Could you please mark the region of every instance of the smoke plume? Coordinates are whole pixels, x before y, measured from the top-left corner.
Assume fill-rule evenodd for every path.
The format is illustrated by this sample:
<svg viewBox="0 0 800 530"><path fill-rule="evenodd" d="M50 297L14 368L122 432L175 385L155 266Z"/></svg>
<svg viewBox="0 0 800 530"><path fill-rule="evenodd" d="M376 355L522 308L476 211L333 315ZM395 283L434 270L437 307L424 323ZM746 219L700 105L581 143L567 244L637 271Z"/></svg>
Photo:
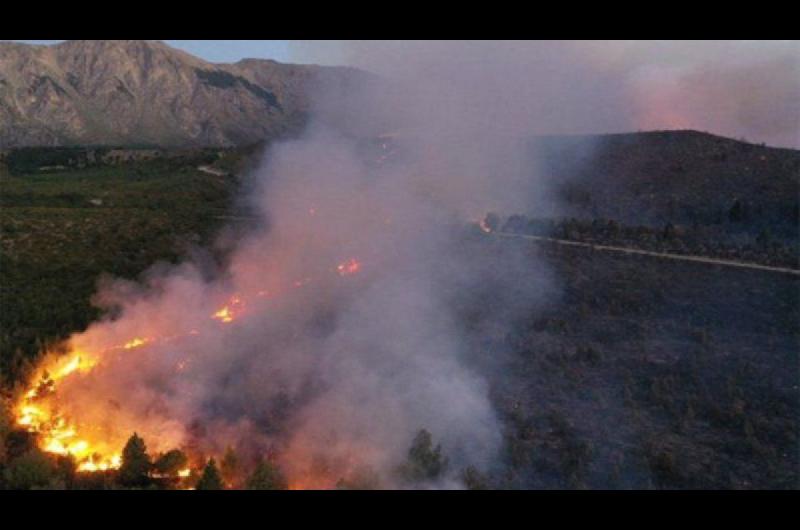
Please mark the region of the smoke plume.
<svg viewBox="0 0 800 530"><path fill-rule="evenodd" d="M155 453L182 446L197 460L235 448L247 459L272 458L285 470L293 487L333 487L339 479L376 475L383 487L404 487L397 472L418 429L428 429L450 460L449 472L422 487L459 487L458 471L468 465L487 470L497 463L503 431L489 398L488 373L503 368L481 349L480 337L502 336L511 324L555 295L547 269L530 256L505 248L502 253L465 252L465 227L490 211L555 213L550 184L542 175L525 139L534 134L604 132L642 128L694 127L791 144L798 127L789 110L797 110L798 64L794 44L590 43L413 42L409 43L347 43L341 47L353 63L378 72L343 86L322 77L311 90L313 114L302 136L270 145L244 198L260 220L234 244L225 262L212 270L201 260L152 268L139 283L108 279L101 284L95 301L108 310L106 318L71 338L72 364L54 365L59 410L99 454L118 454L131 432L140 433ZM489 293L482 301L496 317L470 326L463 301Z"/></svg>
<svg viewBox="0 0 800 530"><path fill-rule="evenodd" d="M463 85L466 95L489 90L497 100L492 112L496 114L498 127L510 118L512 122L526 125L533 134L597 134L641 130L694 129L781 147L800 148L800 43L796 41L487 41L465 42L443 41L312 41L293 43L292 47L296 60L340 64L349 64L399 79L426 80L433 78L470 80L474 85ZM475 118L486 109L475 108Z"/></svg>
<svg viewBox="0 0 800 530"><path fill-rule="evenodd" d="M140 282L105 280L95 298L109 316L71 338L71 347L84 358L58 385L59 410L92 439L93 450L116 454L133 431L140 433L153 453L183 446L193 455L221 455L229 445L251 459L267 456L284 468L293 487L324 487L368 471L378 476L382 487L401 487L396 471L417 431L428 429L450 460L449 471L427 487L460 487L458 471L469 465L485 470L495 464L501 444L501 429L490 401L485 370L494 369L491 360L469 361L475 340L458 313L458 300L476 289L491 286L494 300L500 300L497 322L510 322L550 296L552 285L544 268L536 281L520 279L535 264L523 255L465 255L462 246L465 228L492 210L515 211L549 207L547 184L539 178L524 139L545 102L533 101L525 72L510 77L508 57L502 64L481 56L462 69L468 53L456 65L409 55L400 83L377 77L343 90L322 80L314 89L315 111L303 136L271 145L246 197L261 219L237 244L220 270L211 276L199 261L151 269Z"/></svg>

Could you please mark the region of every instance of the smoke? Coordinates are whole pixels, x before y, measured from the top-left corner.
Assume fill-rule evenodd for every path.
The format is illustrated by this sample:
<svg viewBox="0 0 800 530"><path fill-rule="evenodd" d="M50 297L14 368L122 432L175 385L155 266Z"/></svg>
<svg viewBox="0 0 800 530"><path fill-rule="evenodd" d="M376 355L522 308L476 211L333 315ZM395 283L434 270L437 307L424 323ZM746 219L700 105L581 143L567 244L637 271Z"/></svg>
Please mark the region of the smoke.
<svg viewBox="0 0 800 530"><path fill-rule="evenodd" d="M497 462L503 433L489 398L486 370L499 369L490 359L474 362L475 339L458 312L465 295L489 288L498 304L496 323L512 321L549 297L553 288L546 271L531 276L531 258L511 251L502 256L464 252L465 228L492 210L508 211L548 206L546 183L538 175L524 138L536 114L516 109L530 99L525 76L506 78L504 68L482 59L463 71L409 56L399 85L374 77L344 88L324 78L313 89L315 108L312 121L301 137L271 145L245 198L263 219L236 244L220 273L210 274L202 260L152 269L140 283L105 280L95 299L109 316L70 340L76 352L104 352L93 366L61 380L58 389L59 406L100 453L118 452L131 432L139 432L154 453L184 446L194 455L220 455L231 445L251 459L271 454L287 473L294 487L332 487L337 480L368 471L377 473L383 486L402 486L396 472L419 428L429 429L450 460L449 472L427 487L459 487L458 474L467 464L486 470ZM390 133L376 140L375 131Z"/></svg>
<svg viewBox="0 0 800 530"><path fill-rule="evenodd" d="M411 43L347 43L352 62L378 72L351 84L324 77L312 89L312 120L302 136L270 146L246 199L263 221L236 243L221 271L211 275L200 260L151 270L140 284L113 280L102 284L96 300L110 315L70 341L77 352L104 352L95 365L59 382L59 404L101 452L118 452L132 431L141 434L154 452L185 446L194 455L221 455L228 445L251 457L273 455L295 487L332 487L337 481L372 469L386 486L401 486L396 471L418 429L427 428L451 460L450 472L429 487L456 487L458 472L469 464L485 470L497 463L503 431L489 397L488 373L502 368L491 352L482 352L479 337L502 337L514 322L554 296L554 285L548 270L529 255L504 247L502 253L478 252L466 242L464 228L490 211L553 214L552 185L541 173L526 140L532 134L623 131L648 122L661 127L686 116L723 127L746 127L784 140L792 131L792 122L759 107L780 108L796 91L796 63L785 52L793 46L744 47L752 52L727 61L730 44L699 46L702 58L717 57L711 68L687 51L692 44L415 42ZM469 299L493 317L469 327L463 313ZM769 80L767 88L751 82L753 74ZM660 47L666 50L660 63L649 60Z"/></svg>
<svg viewBox="0 0 800 530"><path fill-rule="evenodd" d="M466 94L488 90L497 98L490 114L499 118L493 123L503 127L509 122L526 126L534 134L588 134L670 129L693 129L785 147L800 148L800 44L796 41L492 41L463 42L445 41L315 41L292 43L293 55L300 61L317 61L330 64L349 64L399 79L478 80ZM486 108L475 108L474 119L490 115Z"/></svg>

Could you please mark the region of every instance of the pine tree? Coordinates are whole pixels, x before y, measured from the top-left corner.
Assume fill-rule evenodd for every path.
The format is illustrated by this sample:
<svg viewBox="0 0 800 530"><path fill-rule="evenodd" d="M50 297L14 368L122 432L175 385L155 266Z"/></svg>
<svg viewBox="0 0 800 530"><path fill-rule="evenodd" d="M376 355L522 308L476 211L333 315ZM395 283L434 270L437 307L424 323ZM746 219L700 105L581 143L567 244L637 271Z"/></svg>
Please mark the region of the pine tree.
<svg viewBox="0 0 800 530"><path fill-rule="evenodd" d="M149 474L152 465L146 451L146 446L144 440L135 433L134 433L124 447L122 457L122 462L119 472L119 479L121 484L131 487L146 487L150 481Z"/></svg>
<svg viewBox="0 0 800 530"><path fill-rule="evenodd" d="M169 476L173 476L177 475L181 469L185 468L188 462L188 458L182 451L175 449L161 455L155 462L153 466L156 471L162 475Z"/></svg>
<svg viewBox="0 0 800 530"><path fill-rule="evenodd" d="M421 429L414 439L408 453L408 458L405 464L401 469L401 473L406 479L410 481L433 480L440 476L445 470L448 464L447 458L442 455L442 449L439 443L434 449L431 434L425 429Z"/></svg>
<svg viewBox="0 0 800 530"><path fill-rule="evenodd" d="M262 459L257 465L254 471L247 480L246 487L249 490L283 490L288 489L288 483L281 471L273 464Z"/></svg>
<svg viewBox="0 0 800 530"><path fill-rule="evenodd" d="M219 490L224 489L224 485L215 461L212 457L204 468L203 473L196 486L196 490Z"/></svg>
<svg viewBox="0 0 800 530"><path fill-rule="evenodd" d="M473 466L468 466L462 473L462 480L468 490L481 490L488 489L488 480L486 476L480 472Z"/></svg>

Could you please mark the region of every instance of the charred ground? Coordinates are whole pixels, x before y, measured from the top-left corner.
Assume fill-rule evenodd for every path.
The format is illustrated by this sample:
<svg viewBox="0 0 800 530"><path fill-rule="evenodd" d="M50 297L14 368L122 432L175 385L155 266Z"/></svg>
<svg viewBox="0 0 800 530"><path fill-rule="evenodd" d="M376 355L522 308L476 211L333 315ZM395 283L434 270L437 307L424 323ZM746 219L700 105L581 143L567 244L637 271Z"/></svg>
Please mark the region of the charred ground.
<svg viewBox="0 0 800 530"><path fill-rule="evenodd" d="M794 276L648 258L622 256L559 246L507 240L489 243L497 253L510 252L509 246L521 245L551 266L562 289L561 300L517 323L510 334L494 337L481 332L475 339L475 362L499 363L492 385L494 401L504 417L507 467L495 475L494 487L557 488L794 488L798 486L798 415L800 395L797 382L800 306L800 279ZM491 307L464 315L478 329L485 329L496 309ZM465 307L479 308L477 301Z"/></svg>

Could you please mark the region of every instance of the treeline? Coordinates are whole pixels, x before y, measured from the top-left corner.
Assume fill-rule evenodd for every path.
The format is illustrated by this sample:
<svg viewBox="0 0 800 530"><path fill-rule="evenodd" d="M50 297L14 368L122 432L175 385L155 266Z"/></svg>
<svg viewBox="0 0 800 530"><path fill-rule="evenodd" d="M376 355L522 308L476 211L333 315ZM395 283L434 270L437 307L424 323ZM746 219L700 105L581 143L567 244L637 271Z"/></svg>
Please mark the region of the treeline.
<svg viewBox="0 0 800 530"><path fill-rule="evenodd" d="M209 148L185 149L175 149L169 150L151 146L114 147L109 146L87 147L26 147L9 150L3 157L9 172L14 175L32 174L51 171L63 171L67 169L80 169L93 166L110 165L159 159L168 159L178 166L189 164L208 164L214 162L229 150Z"/></svg>
<svg viewBox="0 0 800 530"><path fill-rule="evenodd" d="M149 455L145 440L134 432L123 449L120 468L87 472L78 471L78 464L72 456L43 452L36 444L36 434L14 427L7 403L0 415L0 490L57 489L134 489L157 490L189 489L204 490L242 489L249 490L285 490L291 487L283 470L272 459L259 458L251 462L243 458L230 446L218 462L214 457L190 463L190 458L183 450L175 449L155 455ZM369 466L355 470L335 483L336 489L380 489L387 486L410 488L442 479L450 465L439 444L434 446L431 434L423 428L417 434L408 451L406 460L393 470L388 483ZM487 477L472 466L461 471L460 476L464 486L471 489L488 488Z"/></svg>

